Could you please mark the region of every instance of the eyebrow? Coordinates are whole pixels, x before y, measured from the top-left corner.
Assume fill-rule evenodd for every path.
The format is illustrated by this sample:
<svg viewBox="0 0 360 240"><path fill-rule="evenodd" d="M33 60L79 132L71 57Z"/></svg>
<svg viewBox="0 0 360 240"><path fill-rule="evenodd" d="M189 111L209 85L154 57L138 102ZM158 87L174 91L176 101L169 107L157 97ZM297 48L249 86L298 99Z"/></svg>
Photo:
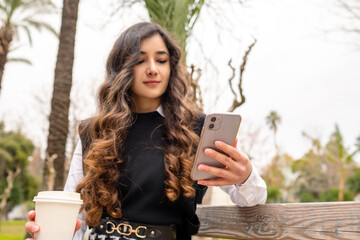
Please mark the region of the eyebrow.
<svg viewBox="0 0 360 240"><path fill-rule="evenodd" d="M158 51L157 50L156 55L170 55L165 51ZM144 51L140 51L140 54L143 55L147 54L148 53Z"/></svg>

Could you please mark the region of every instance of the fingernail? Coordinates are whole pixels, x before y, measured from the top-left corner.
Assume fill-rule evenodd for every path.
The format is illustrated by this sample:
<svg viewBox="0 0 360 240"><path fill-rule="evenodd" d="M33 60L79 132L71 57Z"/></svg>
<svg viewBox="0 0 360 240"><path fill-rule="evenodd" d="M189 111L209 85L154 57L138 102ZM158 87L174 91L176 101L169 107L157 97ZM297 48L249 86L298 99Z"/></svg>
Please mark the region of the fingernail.
<svg viewBox="0 0 360 240"><path fill-rule="evenodd" d="M214 151L213 150L208 148L209 149L205 149L205 153L209 154L213 154Z"/></svg>
<svg viewBox="0 0 360 240"><path fill-rule="evenodd" d="M219 147L223 146L223 142L219 141L215 141L215 145Z"/></svg>
<svg viewBox="0 0 360 240"><path fill-rule="evenodd" d="M36 232L39 231L39 226L33 226L32 228L32 232Z"/></svg>
<svg viewBox="0 0 360 240"><path fill-rule="evenodd" d="M205 170L206 167L204 165L200 165L199 164L198 169L201 171Z"/></svg>

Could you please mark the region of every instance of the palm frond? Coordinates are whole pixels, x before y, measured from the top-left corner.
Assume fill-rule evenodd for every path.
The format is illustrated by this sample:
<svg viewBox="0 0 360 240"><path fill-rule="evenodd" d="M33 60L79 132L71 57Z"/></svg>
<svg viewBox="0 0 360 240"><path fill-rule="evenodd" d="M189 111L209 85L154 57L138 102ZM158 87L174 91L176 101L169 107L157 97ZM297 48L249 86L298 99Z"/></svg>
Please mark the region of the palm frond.
<svg viewBox="0 0 360 240"><path fill-rule="evenodd" d="M39 21L31 19L26 19L26 22L33 27L34 27L39 31L41 31L43 28L49 31L54 34L54 35L58 37L58 34L54 28L50 25L44 22Z"/></svg>
<svg viewBox="0 0 360 240"><path fill-rule="evenodd" d="M37 20L38 17L44 14L50 14L54 13L57 8L54 3L49 0L1 0L1 6L7 17L5 24L12 27L15 32L17 33L16 36L19 37L18 28L24 29L29 39L30 44L32 42L30 34L32 29L24 26L29 25L40 31L43 28L51 32L56 36L58 35L54 28L44 21ZM13 17L16 12L17 20L11 21L15 18Z"/></svg>
<svg viewBox="0 0 360 240"><path fill-rule="evenodd" d="M194 26L197 21L200 14L200 12L204 3L204 0L200 0L197 4L196 2L196 6L192 8L190 15L191 16L189 20L188 28L189 32L191 32Z"/></svg>
<svg viewBox="0 0 360 240"><path fill-rule="evenodd" d="M29 13L32 16L40 15L44 14L49 15L47 14L59 13L58 8L52 2L48 1L40 1L37 0L23 4L20 11Z"/></svg>
<svg viewBox="0 0 360 240"><path fill-rule="evenodd" d="M56 6L52 1L48 0L30 0L32 1L23 2L23 4L21 4L25 7L23 8L38 8L50 6L52 7L56 7Z"/></svg>
<svg viewBox="0 0 360 240"><path fill-rule="evenodd" d="M163 7L158 0L151 1L149 0L145 0L146 7L147 9L151 20L160 24L161 25L163 24L159 23L161 16L163 12Z"/></svg>
<svg viewBox="0 0 360 240"><path fill-rule="evenodd" d="M347 157L347 162L351 162L353 158L356 154L360 152L360 148L355 150Z"/></svg>
<svg viewBox="0 0 360 240"><path fill-rule="evenodd" d="M11 19L15 11L20 7L21 7L22 1L20 0L12 0L10 6L10 8L8 14L8 20L7 24L10 25Z"/></svg>
<svg viewBox="0 0 360 240"><path fill-rule="evenodd" d="M339 157L342 158L343 158L345 150L344 152L344 148L343 141L339 128L339 127L336 123L335 128L335 134L334 134L336 141L337 146L339 153Z"/></svg>
<svg viewBox="0 0 360 240"><path fill-rule="evenodd" d="M6 10L5 6L0 3L0 10L4 11L5 13L6 11Z"/></svg>
<svg viewBox="0 0 360 240"><path fill-rule="evenodd" d="M31 47L32 45L32 41L31 32L28 26L24 25L23 27L22 25L22 29L24 29L24 31L25 31L29 41Z"/></svg>
<svg viewBox="0 0 360 240"><path fill-rule="evenodd" d="M17 50L23 46L24 45L16 45L18 46L11 45L10 50L9 48L9 52L12 52Z"/></svg>
<svg viewBox="0 0 360 240"><path fill-rule="evenodd" d="M30 65L32 65L32 62L30 60L23 58L9 58L8 57L7 62L15 62L22 63Z"/></svg>
<svg viewBox="0 0 360 240"><path fill-rule="evenodd" d="M9 20L10 7L10 3L6 3L8 2L6 0L4 4L1 4L1 8L0 8L4 13L4 15L5 17L1 19L4 24L4 25L8 25L10 21Z"/></svg>

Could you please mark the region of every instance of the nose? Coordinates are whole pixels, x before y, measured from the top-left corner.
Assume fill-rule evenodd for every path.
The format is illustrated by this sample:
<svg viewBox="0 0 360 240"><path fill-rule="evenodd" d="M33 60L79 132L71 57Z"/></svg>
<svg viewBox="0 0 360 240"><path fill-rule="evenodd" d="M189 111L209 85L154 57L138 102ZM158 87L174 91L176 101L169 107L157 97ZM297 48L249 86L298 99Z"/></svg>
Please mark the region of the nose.
<svg viewBox="0 0 360 240"><path fill-rule="evenodd" d="M155 62L154 61L150 61L147 69L146 74L149 76L156 76L158 74L158 70Z"/></svg>

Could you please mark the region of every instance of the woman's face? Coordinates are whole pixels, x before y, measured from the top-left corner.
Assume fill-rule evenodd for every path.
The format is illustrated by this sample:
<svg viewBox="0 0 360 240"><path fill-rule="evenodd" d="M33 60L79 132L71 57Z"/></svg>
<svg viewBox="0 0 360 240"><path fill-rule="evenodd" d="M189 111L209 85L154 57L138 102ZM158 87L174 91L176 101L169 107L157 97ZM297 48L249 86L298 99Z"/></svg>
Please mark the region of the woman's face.
<svg viewBox="0 0 360 240"><path fill-rule="evenodd" d="M134 79L131 88L131 95L136 107L136 112L144 112L155 111L160 105L161 97L168 85L170 74L170 59L169 52L164 42L159 34L153 36L143 40L140 47L141 54L138 63L133 70Z"/></svg>

